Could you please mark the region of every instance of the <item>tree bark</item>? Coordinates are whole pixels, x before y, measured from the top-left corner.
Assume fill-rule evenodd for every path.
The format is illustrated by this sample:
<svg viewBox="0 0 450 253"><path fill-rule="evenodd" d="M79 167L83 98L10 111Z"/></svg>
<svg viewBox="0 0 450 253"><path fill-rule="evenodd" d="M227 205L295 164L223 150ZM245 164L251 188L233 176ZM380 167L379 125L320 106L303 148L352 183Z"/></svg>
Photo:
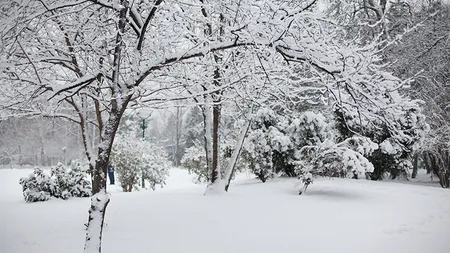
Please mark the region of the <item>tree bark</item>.
<svg viewBox="0 0 450 253"><path fill-rule="evenodd" d="M204 129L204 144L206 156L206 160L207 180L209 184L211 180L210 175L212 168L212 158L213 154L212 149L212 145L211 136L212 138L211 129L211 116L211 110L209 102L209 95L205 95L205 105L202 106L202 112L204 124L203 123Z"/></svg>
<svg viewBox="0 0 450 253"><path fill-rule="evenodd" d="M107 178L107 168L112 147L117 130L119 126L120 120L132 96L127 90L122 89L119 84L120 66L122 50L124 45L122 36L126 25L127 7L122 7L119 13L119 18L118 29L116 37L116 43L114 51L113 68L112 78L113 82L111 85L112 98L110 104L109 117L102 132L100 132L100 142L97 148L97 158L93 173L93 179L91 205L89 210L89 214L84 251L84 253L101 253L101 244L105 213L110 199L109 195L106 190ZM125 0L120 2L124 6ZM96 115L101 115L100 110ZM104 122L98 122L99 124Z"/></svg>
<svg viewBox="0 0 450 253"><path fill-rule="evenodd" d="M182 111L181 113L180 107L177 107L176 114L176 140L175 159L175 165L177 168L180 164L181 157L180 156L180 146L181 132L181 128L182 122L181 117Z"/></svg>
<svg viewBox="0 0 450 253"><path fill-rule="evenodd" d="M211 179L211 184L216 184L220 185L220 182L222 178L220 164L220 129L221 109L222 95L222 91L217 91L213 96L213 127L212 132L213 152L212 168ZM214 76L213 83L215 87L220 87L222 82L221 77L222 79L221 71L218 65L214 71ZM220 65L222 61L222 57L219 53L214 53L213 57L216 64ZM218 40L221 41L224 34L223 26L221 24L219 27L219 35ZM220 23L224 23L224 18L222 14L219 15ZM220 186L217 188L221 188Z"/></svg>
<svg viewBox="0 0 450 253"><path fill-rule="evenodd" d="M244 144L245 138L248 132L252 122L253 121L249 120L244 127L244 131L242 131L240 136L235 146L231 157L224 175L224 180L226 183L225 187L225 191L228 191L231 181L232 176L239 156Z"/></svg>
<svg viewBox="0 0 450 253"><path fill-rule="evenodd" d="M432 172L431 165L430 165L428 153L424 152L423 154L422 152L422 156L425 168L427 172L427 174L433 173Z"/></svg>
<svg viewBox="0 0 450 253"><path fill-rule="evenodd" d="M106 209L110 199L109 195L106 190L107 180L107 168L114 138L119 125L120 120L131 96L131 94L119 108L113 108L110 113L110 117L107 122L104 133L101 136L101 142L98 148L98 156L93 173L93 182L92 189L93 195L91 198L91 205L89 211L89 216L88 220L84 253L101 253L101 246L102 234Z"/></svg>
<svg viewBox="0 0 450 253"><path fill-rule="evenodd" d="M101 247L102 233L104 222L105 212L110 199L109 195L106 190L102 190L102 191L92 196L91 201L91 205L89 211L89 218L87 228L86 239L85 244L84 253L97 253L101 252Z"/></svg>
<svg viewBox="0 0 450 253"><path fill-rule="evenodd" d="M418 170L418 165L419 155L417 152L414 156L413 165L413 169L411 177L414 178L418 177L417 176Z"/></svg>
<svg viewBox="0 0 450 253"><path fill-rule="evenodd" d="M221 110L220 105L215 104L214 106L213 104L213 123L212 142L213 151L212 149L213 155L212 164L211 183L213 184L217 181L220 176L219 155L219 132L220 118Z"/></svg>

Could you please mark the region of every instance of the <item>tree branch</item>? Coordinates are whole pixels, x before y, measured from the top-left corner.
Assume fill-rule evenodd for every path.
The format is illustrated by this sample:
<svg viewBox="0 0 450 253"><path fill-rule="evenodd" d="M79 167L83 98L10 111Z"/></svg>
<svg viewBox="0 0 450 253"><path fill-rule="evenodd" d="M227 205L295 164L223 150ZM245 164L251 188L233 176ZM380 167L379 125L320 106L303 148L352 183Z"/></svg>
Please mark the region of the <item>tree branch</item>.
<svg viewBox="0 0 450 253"><path fill-rule="evenodd" d="M154 17L156 13L158 6L164 1L162 0L155 0L154 5L150 12L141 29L141 31L139 39L137 46L137 50L141 52L142 48L146 31L148 26Z"/></svg>

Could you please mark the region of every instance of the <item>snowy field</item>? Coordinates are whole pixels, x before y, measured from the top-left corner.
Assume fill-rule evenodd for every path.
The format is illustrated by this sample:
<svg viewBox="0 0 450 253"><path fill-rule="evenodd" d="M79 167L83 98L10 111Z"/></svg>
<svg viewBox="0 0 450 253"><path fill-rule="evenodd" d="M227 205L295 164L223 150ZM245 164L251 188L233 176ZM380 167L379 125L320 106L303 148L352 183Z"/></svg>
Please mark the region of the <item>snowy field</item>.
<svg viewBox="0 0 450 253"><path fill-rule="evenodd" d="M321 179L312 184L305 195L299 196L293 187L295 180L279 179L263 184L243 176L231 186L230 193L220 196L203 196L204 186L194 185L185 171L173 169L164 190L123 193L117 188L111 188L112 200L107 210L103 244L103 253L239 253L286 253L290 252L303 253L417 253L450 252L450 191L435 187L387 182L375 182L363 180ZM52 200L45 202L28 204L24 202L18 180L32 171L29 169L14 170L0 169L0 253L31 253L82 252L89 199Z"/></svg>

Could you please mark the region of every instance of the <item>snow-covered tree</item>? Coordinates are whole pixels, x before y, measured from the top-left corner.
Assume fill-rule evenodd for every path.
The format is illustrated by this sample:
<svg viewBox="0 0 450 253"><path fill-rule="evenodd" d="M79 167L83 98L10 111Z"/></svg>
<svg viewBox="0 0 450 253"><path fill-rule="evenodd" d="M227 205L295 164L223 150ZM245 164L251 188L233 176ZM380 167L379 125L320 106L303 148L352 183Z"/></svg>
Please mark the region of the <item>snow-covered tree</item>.
<svg viewBox="0 0 450 253"><path fill-rule="evenodd" d="M81 137L79 133L79 129L70 122L66 120L57 118L11 118L4 120L0 120L0 152L6 152L8 164L15 165L54 166L59 162L67 164L73 159L78 159L82 157Z"/></svg>
<svg viewBox="0 0 450 253"><path fill-rule="evenodd" d="M198 142L202 140L203 133L202 120L202 116L200 108L198 106L194 106L190 108L189 108L185 116L183 127L182 139L185 147L187 149L193 146Z"/></svg>
<svg viewBox="0 0 450 253"><path fill-rule="evenodd" d="M411 154L422 141L426 127L423 115L418 111L412 110L418 105L405 99L403 108L397 109L387 109L381 114L385 119L389 119L389 124L381 119L378 114L367 112L359 117L363 124L357 120L352 121L346 117L345 126L329 113L328 118L321 114L308 111L302 113L294 112L289 114L285 111L282 116L267 108L261 108L254 116L254 121L245 145L244 158L249 162L251 171L264 182L269 178L279 173L289 176L299 176L306 186L317 176L346 177L365 177L375 169L374 165L378 165L384 161L373 154L377 152L391 158L393 162L392 174L410 170L411 164ZM404 110L409 102L412 107L408 110ZM373 128L378 123L386 127ZM343 127L348 132L342 132ZM382 142L378 136L383 137Z"/></svg>
<svg viewBox="0 0 450 253"><path fill-rule="evenodd" d="M121 135L117 138L113 147L112 156L112 163L118 176L118 180L125 192L131 192L133 188L137 188L141 180L147 181L150 185L151 189L155 190L156 186L158 185L162 187L165 183L165 180L168 175L168 171L170 164L164 151L149 141L144 139L137 139L129 135Z"/></svg>
<svg viewBox="0 0 450 253"><path fill-rule="evenodd" d="M100 252L104 214L110 199L106 191L106 172L114 139L121 119L127 107L158 106L168 101L198 98L205 107L205 132L207 163L212 175L220 175L219 156L219 137L221 104L224 100L222 90L236 83L252 83L252 93L258 93L265 88L266 101L289 100L299 104L311 99L310 94L331 91L338 101L340 93L350 93L355 98L376 101L382 96L389 96L389 92L379 95L384 91L399 89L404 83L385 72L373 47L360 47L353 42L343 40L334 24L321 15L313 12L317 0L303 1L292 0L262 1L245 0L241 1L134 1L118 0L106 1L32 0L1 3L2 16L0 21L2 26L0 77L2 83L0 107L3 116L30 116L63 117L79 125L82 133L83 142L93 179L85 252ZM88 127L97 129L98 144L92 149ZM204 85L191 94L184 93L194 82L197 88L196 75ZM234 58L239 64L222 65L227 58ZM198 66L202 64L213 64L206 70ZM233 70L234 74L227 76L223 69ZM230 176L233 166L228 166L225 174ZM382 110L386 104L377 104Z"/></svg>
<svg viewBox="0 0 450 253"><path fill-rule="evenodd" d="M391 178L395 178L400 175L406 176L412 168L412 156L420 147L429 128L422 110L420 101L410 100L404 97L396 96L398 102L392 102L393 106L380 110L375 110L369 113L362 114L357 110L344 106L336 110L337 127L343 139L353 136L366 136L381 147L371 154L369 158L375 169L371 175L372 179L377 180L382 179L387 172Z"/></svg>
<svg viewBox="0 0 450 253"><path fill-rule="evenodd" d="M403 78L414 76L414 80L411 84L411 90L407 93L412 97L425 100L423 114L427 117L426 121L430 126L430 130L426 134L424 141L416 151L413 166L413 176L417 173L418 161L422 160L428 172L436 174L440 181L442 187L446 188L450 187L450 171L446 165L449 155L448 151L449 127L450 118L448 112L450 93L448 85L450 78L450 44L448 38L450 30L449 20L450 16L450 5L444 1L422 1L419 6L411 11L411 21L420 25L401 37L401 43L392 44L384 54L387 59L394 62L388 67L397 75Z"/></svg>

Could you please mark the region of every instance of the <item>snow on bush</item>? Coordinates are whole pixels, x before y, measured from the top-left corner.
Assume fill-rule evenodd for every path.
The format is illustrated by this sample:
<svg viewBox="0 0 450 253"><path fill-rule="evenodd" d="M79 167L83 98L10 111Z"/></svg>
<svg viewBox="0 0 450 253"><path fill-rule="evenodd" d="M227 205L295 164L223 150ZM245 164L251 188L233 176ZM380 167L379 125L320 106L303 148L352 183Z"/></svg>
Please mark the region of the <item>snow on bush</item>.
<svg viewBox="0 0 450 253"><path fill-rule="evenodd" d="M195 176L193 182L197 184L204 183L208 182L208 177L206 161L205 149L199 143L195 143L191 148L186 149L185 153L181 160L181 164L184 168L188 170L189 174ZM220 160L221 168L221 175L223 179L225 173L225 169L233 152L231 143L225 143L220 146L221 150L220 154L221 156ZM240 168L244 167L243 162L239 159L236 168L231 176L232 180L237 172L240 171Z"/></svg>
<svg viewBox="0 0 450 253"><path fill-rule="evenodd" d="M70 197L89 197L91 193L91 184L87 177L87 171L83 168L79 162L72 162L70 170L66 170L62 163L58 163L57 167L51 168L51 177L55 185L53 196L59 198L66 199Z"/></svg>
<svg viewBox="0 0 450 253"><path fill-rule="evenodd" d="M91 194L92 190L91 183L88 177L87 166L83 167L81 163L77 161L75 161L71 163L71 168L68 173L68 189L67 189L69 193L72 197L89 197Z"/></svg>
<svg viewBox="0 0 450 253"><path fill-rule="evenodd" d="M26 202L32 202L45 201L50 199L50 197L54 197L63 199L67 199L71 197L89 197L91 193L91 184L87 177L87 173L78 162L72 166L71 170L67 171L65 167L60 163L55 167L51 168L50 176L45 174L43 170L39 168L35 168L32 174L27 177L21 178L19 182L22 186L24 198Z"/></svg>
<svg viewBox="0 0 450 253"><path fill-rule="evenodd" d="M116 172L122 188L126 192L131 192L133 188L138 189L139 181L144 180L150 184L151 189L155 190L157 185L163 186L168 175L169 171L170 163L167 159L166 153L160 148L155 145L151 142L145 139L138 139L130 135L120 135L116 140L112 152L112 162Z"/></svg>
<svg viewBox="0 0 450 253"><path fill-rule="evenodd" d="M291 144L289 139L281 132L276 128L276 124L282 120L275 114L275 112L268 108L260 108L256 113L254 117L252 126L244 145L242 154L244 159L249 166L249 168L254 175L263 182L265 182L269 179L274 177L277 175L277 171L275 167L274 160L280 161L282 164L284 160L283 153L286 153L290 148ZM279 151L276 155L274 151Z"/></svg>
<svg viewBox="0 0 450 253"><path fill-rule="evenodd" d="M57 198L59 198L66 199L70 197L70 194L68 190L69 186L69 179L67 171L61 163L58 163L56 167L51 168L51 179L53 180L54 184L54 189L53 196Z"/></svg>
<svg viewBox="0 0 450 253"><path fill-rule="evenodd" d="M292 177L297 176L299 171L295 169L298 164L297 158L295 155L299 149L305 146L311 146L323 142L326 138L328 125L323 115L308 111L302 114L297 117L292 114L283 116L278 115L273 111L267 108L262 108L255 113L254 123L247 139L244 149L243 155L250 165L250 169L260 180L264 182L278 174Z"/></svg>
<svg viewBox="0 0 450 253"><path fill-rule="evenodd" d="M368 172L372 172L374 168L371 162L365 157L370 155L374 150L378 149L378 145L365 137L353 137L336 144L332 140L327 140L315 146L305 146L298 151L297 155L298 159L297 166L298 172L301 176L302 180L309 179L313 176L346 177L355 177L355 175L364 175Z"/></svg>
<svg viewBox="0 0 450 253"><path fill-rule="evenodd" d="M307 111L298 117L293 119L287 130L293 142L296 146L302 147L306 145L315 145L325 140L327 136L326 132L328 127L325 117L321 114L316 113Z"/></svg>
<svg viewBox="0 0 450 253"><path fill-rule="evenodd" d="M397 93L398 101L395 105L391 105L381 110L375 108L369 112L343 105L334 112L336 114L337 126L343 138L348 138L358 133L359 135L366 136L379 145L379 149L374 152L371 156L367 158L371 161L375 168L371 176L373 180L383 179L385 174L389 174L392 179L396 178L400 175L406 175L412 167L411 160L412 154L418 150L429 128L421 111L419 102L402 98Z"/></svg>
<svg viewBox="0 0 450 253"><path fill-rule="evenodd" d="M360 136L353 136L342 141L338 142L340 136L333 129L334 124L328 123L323 115L310 112L305 112L298 120L294 120L290 129L297 148L296 155L296 170L303 182L307 181L308 183L312 182L312 178L316 176L345 177L356 177L374 170L373 164L366 158L378 149L378 145L366 137Z"/></svg>
<svg viewBox="0 0 450 253"><path fill-rule="evenodd" d="M182 166L188 170L189 174L195 175L194 183L206 182L208 176L207 172L206 157L205 151L200 145L196 144L188 149L187 148L184 155L181 161Z"/></svg>
<svg viewBox="0 0 450 253"><path fill-rule="evenodd" d="M329 123L322 114L309 111L304 112L298 116L294 113L282 116L278 116L270 109L265 108L258 111L255 115L254 123L245 144L243 153L245 160L250 164L249 169L263 182L277 174L283 174L289 176L298 176L306 187L312 182L314 177L319 176L342 177L357 177L374 170L374 166L367 158L380 147L370 139L363 136L352 136L348 138L342 138L334 127L334 122Z"/></svg>
<svg viewBox="0 0 450 253"><path fill-rule="evenodd" d="M243 157L249 163L249 168L254 175L263 182L266 182L267 179L272 178L276 175L273 165L272 158L273 152L270 141L270 137L269 129L265 127L264 128L251 131L248 136L244 147Z"/></svg>
<svg viewBox="0 0 450 253"><path fill-rule="evenodd" d="M53 181L51 180L50 176L46 175L43 170L39 168L35 168L33 172L28 177L24 177L19 180L19 183L22 185L23 195L26 202L33 202L44 201L49 200L54 191L55 186Z"/></svg>

